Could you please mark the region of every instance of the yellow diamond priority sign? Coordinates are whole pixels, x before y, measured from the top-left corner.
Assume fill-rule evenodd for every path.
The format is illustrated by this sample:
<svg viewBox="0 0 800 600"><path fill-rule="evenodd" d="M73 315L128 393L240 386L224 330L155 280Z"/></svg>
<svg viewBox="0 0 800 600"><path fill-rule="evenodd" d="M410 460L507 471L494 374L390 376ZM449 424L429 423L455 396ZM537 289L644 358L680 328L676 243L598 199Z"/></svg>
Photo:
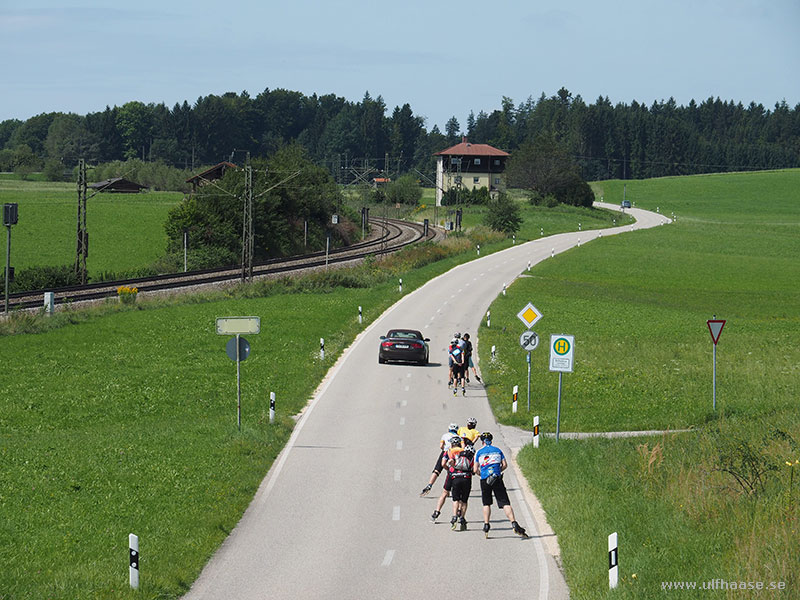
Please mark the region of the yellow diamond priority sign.
<svg viewBox="0 0 800 600"><path fill-rule="evenodd" d="M526 326L529 329L540 319L542 318L542 313L530 302L516 315Z"/></svg>

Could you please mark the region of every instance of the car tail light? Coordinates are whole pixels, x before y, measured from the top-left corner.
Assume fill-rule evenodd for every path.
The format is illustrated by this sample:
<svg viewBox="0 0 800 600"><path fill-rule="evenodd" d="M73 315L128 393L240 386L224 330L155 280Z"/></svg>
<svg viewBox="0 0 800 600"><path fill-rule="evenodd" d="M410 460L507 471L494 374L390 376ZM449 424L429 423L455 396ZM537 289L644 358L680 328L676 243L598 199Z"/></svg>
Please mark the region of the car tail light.
<svg viewBox="0 0 800 600"><path fill-rule="evenodd" d="M393 344L393 342L389 341L386 341L382 342L381 346L385 348L390 348Z"/></svg>
<svg viewBox="0 0 800 600"><path fill-rule="evenodd" d="M415 349L422 349L423 347L422 343L414 342L410 345Z"/></svg>

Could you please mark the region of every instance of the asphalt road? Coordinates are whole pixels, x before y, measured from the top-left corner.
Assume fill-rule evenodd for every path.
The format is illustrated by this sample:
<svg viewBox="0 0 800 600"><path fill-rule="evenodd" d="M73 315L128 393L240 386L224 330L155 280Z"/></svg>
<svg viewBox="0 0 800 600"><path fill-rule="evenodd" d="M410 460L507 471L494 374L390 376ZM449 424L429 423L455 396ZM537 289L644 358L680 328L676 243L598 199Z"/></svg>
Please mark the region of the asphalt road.
<svg viewBox="0 0 800 600"><path fill-rule="evenodd" d="M456 593L498 596L506 600L518 598L568 598L567 585L537 530L513 469L506 470L505 480L517 518L532 537L524 541L514 534L501 509L493 508L491 539L483 538L479 484L475 480L468 510L469 531L453 533L448 524L453 504L448 500L437 525L429 520L442 486L442 476L428 497L419 498L438 453L438 440L452 420L462 425L470 415L477 418L480 431L494 431L496 443L510 456L481 386L472 381L465 396L454 397L447 387L446 347L454 332L471 332L475 344L477 327L495 297L531 264L598 236L597 232L582 231L554 236L519 245L455 268L401 299L357 338L332 369L299 420L288 445L276 461L239 524L205 568L185 598L189 600L227 599L250 600L358 598L442 597ZM421 329L431 340L431 364L426 367L377 363L378 337L394 326ZM636 229L658 225L665 220L663 216L636 209L627 209L637 218ZM603 236L631 231L631 225L603 231Z"/></svg>

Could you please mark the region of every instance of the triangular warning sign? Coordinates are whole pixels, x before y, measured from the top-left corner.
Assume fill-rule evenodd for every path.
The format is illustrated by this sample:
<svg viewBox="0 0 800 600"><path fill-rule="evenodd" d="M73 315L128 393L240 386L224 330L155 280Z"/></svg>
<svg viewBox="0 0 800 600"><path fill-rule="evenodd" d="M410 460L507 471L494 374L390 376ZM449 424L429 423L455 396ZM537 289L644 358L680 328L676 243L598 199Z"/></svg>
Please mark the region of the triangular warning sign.
<svg viewBox="0 0 800 600"><path fill-rule="evenodd" d="M722 330L727 320L708 320L707 323L713 342L716 346L719 339Z"/></svg>

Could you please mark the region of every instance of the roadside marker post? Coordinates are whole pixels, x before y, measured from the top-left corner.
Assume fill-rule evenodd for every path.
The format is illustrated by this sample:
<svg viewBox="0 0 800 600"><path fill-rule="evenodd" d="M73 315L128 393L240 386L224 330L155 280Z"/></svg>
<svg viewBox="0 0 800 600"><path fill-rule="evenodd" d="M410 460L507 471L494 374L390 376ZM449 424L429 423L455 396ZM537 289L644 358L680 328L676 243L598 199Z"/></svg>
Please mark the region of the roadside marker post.
<svg viewBox="0 0 800 600"><path fill-rule="evenodd" d="M496 359L496 347L494 344L491 349L491 357L493 361Z"/></svg>
<svg viewBox="0 0 800 600"><path fill-rule="evenodd" d="M276 400L276 395L274 392L270 392L270 396L269 415L270 424L274 423L275 414Z"/></svg>
<svg viewBox="0 0 800 600"><path fill-rule="evenodd" d="M402 293L403 289L403 283L402 278L399 278L399 293L403 294Z"/></svg>
<svg viewBox="0 0 800 600"><path fill-rule="evenodd" d="M477 244L477 256L480 256L480 244Z"/></svg>
<svg viewBox="0 0 800 600"><path fill-rule="evenodd" d="M512 411L512 413L517 413L518 386L516 384L513 389Z"/></svg>
<svg viewBox="0 0 800 600"><path fill-rule="evenodd" d="M559 335L551 334L550 347L551 350L549 367L550 371L557 371L559 374L557 416L556 435L556 442L559 442L560 428L560 420L562 389L562 382L563 372L573 372L574 352L574 336L568 335Z"/></svg>
<svg viewBox="0 0 800 600"><path fill-rule="evenodd" d="M138 540L138 536L131 533L129 536L129 579L130 587L137 590L139 586L139 571L140 561Z"/></svg>
<svg viewBox="0 0 800 600"><path fill-rule="evenodd" d="M503 296L506 296L506 285L504 282L502 292Z"/></svg>
<svg viewBox="0 0 800 600"><path fill-rule="evenodd" d="M221 335L235 335L226 343L226 352L229 358L236 362L237 398L237 426L241 431L241 387L240 366L242 361L246 360L250 352L249 342L240 335L245 333L256 334L260 333L260 317L224 317L216 319L216 334Z"/></svg>
<svg viewBox="0 0 800 600"><path fill-rule="evenodd" d="M320 359L324 361L325 356L324 339L325 338L320 338Z"/></svg>
<svg viewBox="0 0 800 600"><path fill-rule="evenodd" d="M362 307L360 306L358 306L358 318L359 324L362 324Z"/></svg>
<svg viewBox="0 0 800 600"><path fill-rule="evenodd" d="M713 392L712 409L716 411L716 348L723 328L727 320L717 320L715 315L713 315L714 319L706 321L711 335L713 343L713 369L712 382Z"/></svg>
<svg viewBox="0 0 800 600"><path fill-rule="evenodd" d="M490 328L490 311L487 311L487 328Z"/></svg>
<svg viewBox="0 0 800 600"><path fill-rule="evenodd" d="M618 550L617 531L608 536L608 550L609 572L609 588L612 589L616 588L618 584Z"/></svg>
<svg viewBox="0 0 800 600"><path fill-rule="evenodd" d="M531 266L531 261L529 260L527 264L527 271L530 272Z"/></svg>
<svg viewBox="0 0 800 600"><path fill-rule="evenodd" d="M534 448L539 448L539 416L535 416L533 422L533 444Z"/></svg>

